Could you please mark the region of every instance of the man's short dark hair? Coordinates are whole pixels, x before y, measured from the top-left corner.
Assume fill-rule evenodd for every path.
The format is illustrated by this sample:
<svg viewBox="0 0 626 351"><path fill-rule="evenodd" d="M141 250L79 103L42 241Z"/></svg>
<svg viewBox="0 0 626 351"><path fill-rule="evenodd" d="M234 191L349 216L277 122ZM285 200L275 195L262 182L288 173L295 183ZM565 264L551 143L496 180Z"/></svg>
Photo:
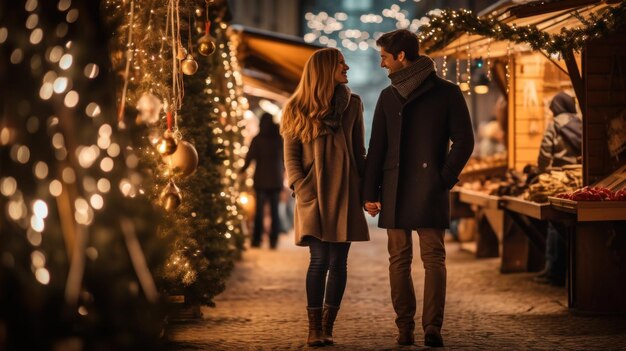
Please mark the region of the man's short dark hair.
<svg viewBox="0 0 626 351"><path fill-rule="evenodd" d="M376 45L393 55L394 59L397 59L397 55L402 51L404 52L407 60L412 61L416 60L419 56L419 40L417 35L405 29L401 29L386 33L377 39Z"/></svg>

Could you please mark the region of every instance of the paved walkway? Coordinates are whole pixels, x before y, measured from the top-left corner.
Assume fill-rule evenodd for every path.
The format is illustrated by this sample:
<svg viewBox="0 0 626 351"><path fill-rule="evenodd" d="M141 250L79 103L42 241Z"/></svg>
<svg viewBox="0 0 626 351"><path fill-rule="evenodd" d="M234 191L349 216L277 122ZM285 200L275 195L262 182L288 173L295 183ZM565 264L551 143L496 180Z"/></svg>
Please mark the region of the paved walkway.
<svg viewBox="0 0 626 351"><path fill-rule="evenodd" d="M499 259L476 259L468 252L459 250L458 244L448 243L448 292L443 334L447 350L626 350L626 317L591 317L575 316L568 312L566 290L562 288L539 285L531 281L532 274L499 274ZM304 283L308 260L308 249L293 246L292 236L283 236L277 251L271 251L266 248L247 251L228 282L226 291L216 298L217 308L203 308L203 320L174 324L170 329L170 350L294 350L307 349L305 342L307 330ZM348 286L335 328L336 345L322 350L422 350L423 338L418 333L415 346L398 347L395 343L395 329L389 291L385 231L371 227L372 242L352 244L348 265ZM416 290L420 297L423 286L423 271L417 250L419 246L415 245L413 273Z"/></svg>

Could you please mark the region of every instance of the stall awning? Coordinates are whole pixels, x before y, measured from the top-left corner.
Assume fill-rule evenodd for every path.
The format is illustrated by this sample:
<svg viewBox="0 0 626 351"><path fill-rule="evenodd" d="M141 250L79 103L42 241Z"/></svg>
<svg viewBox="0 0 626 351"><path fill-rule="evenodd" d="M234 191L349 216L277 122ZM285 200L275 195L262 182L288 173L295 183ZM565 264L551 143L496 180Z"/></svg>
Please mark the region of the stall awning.
<svg viewBox="0 0 626 351"><path fill-rule="evenodd" d="M600 14L609 7L618 5L620 1L610 0L574 0L534 1L519 5L519 1L511 0L501 0L478 14L482 16L492 16L502 23L519 27L529 25L534 25L540 30L550 34L559 34L562 28L573 28L584 26L581 20L589 20L592 13ZM486 52L488 47L491 57L507 56L507 41L494 41L480 35L464 34L458 36L440 50L428 53L430 57L451 56L466 57L468 44L473 56L477 52ZM530 45L510 43L514 52L532 51ZM423 43L424 50L428 48L428 43Z"/></svg>
<svg viewBox="0 0 626 351"><path fill-rule="evenodd" d="M244 89L245 93L278 101L285 100L295 90L306 62L313 52L321 48L321 47L304 42L301 38L235 25L231 26L238 38L238 60L243 69Z"/></svg>

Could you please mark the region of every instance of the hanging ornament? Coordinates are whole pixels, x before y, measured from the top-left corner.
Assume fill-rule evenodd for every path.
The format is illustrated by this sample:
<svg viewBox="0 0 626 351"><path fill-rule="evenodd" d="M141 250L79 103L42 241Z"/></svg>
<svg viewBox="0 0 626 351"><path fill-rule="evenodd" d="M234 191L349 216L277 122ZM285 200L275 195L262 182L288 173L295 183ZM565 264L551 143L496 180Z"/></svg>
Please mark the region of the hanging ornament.
<svg viewBox="0 0 626 351"><path fill-rule="evenodd" d="M162 192L160 196L160 201L162 205L166 211L171 212L177 209L181 205L182 201L182 196L179 188L175 184L172 179L168 184Z"/></svg>
<svg viewBox="0 0 626 351"><path fill-rule="evenodd" d="M158 141L156 145L157 150L161 155L165 156L173 154L176 151L178 143L176 139L172 135L169 131L166 131L161 137Z"/></svg>
<svg viewBox="0 0 626 351"><path fill-rule="evenodd" d="M184 177L188 176L194 173L198 166L199 161L198 154L194 146L190 143L186 141L180 141L177 146L176 151L170 156L165 157L165 161L176 174L180 174Z"/></svg>
<svg viewBox="0 0 626 351"><path fill-rule="evenodd" d="M178 48L177 52L177 56L176 56L178 60L184 60L187 56L187 51L181 44Z"/></svg>
<svg viewBox="0 0 626 351"><path fill-rule="evenodd" d="M174 138L174 134L172 131L172 111L167 111L167 122L168 128L164 134L159 138L156 144L157 151L163 156L167 156L172 154L176 151L178 143L178 139Z"/></svg>
<svg viewBox="0 0 626 351"><path fill-rule="evenodd" d="M211 39L209 33L211 22L207 20L206 24L204 25L206 26L205 31L205 35L198 39L198 52L204 56L208 56L214 53L216 48L215 44Z"/></svg>
<svg viewBox="0 0 626 351"><path fill-rule="evenodd" d="M208 34L206 34L198 40L198 52L204 56L208 56L214 53L216 49L214 42L213 42Z"/></svg>
<svg viewBox="0 0 626 351"><path fill-rule="evenodd" d="M163 105L159 98L154 95L150 93L144 93L138 101L136 107L139 112L136 122L139 124L144 123L148 125L152 125L158 121Z"/></svg>
<svg viewBox="0 0 626 351"><path fill-rule="evenodd" d="M195 74L198 68L198 64L197 63L191 54L188 54L186 58L182 61L181 67L184 74L188 75L192 75Z"/></svg>

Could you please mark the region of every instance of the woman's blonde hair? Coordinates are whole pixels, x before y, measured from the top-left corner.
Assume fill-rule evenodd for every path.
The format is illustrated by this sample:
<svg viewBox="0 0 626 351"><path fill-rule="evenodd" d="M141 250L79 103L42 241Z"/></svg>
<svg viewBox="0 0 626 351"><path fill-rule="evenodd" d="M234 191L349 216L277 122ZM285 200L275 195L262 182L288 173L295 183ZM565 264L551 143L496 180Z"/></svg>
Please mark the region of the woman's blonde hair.
<svg viewBox="0 0 626 351"><path fill-rule="evenodd" d="M284 108L281 124L281 133L285 138L298 139L303 143L307 143L319 136L321 124L321 118L331 111L331 100L333 96L335 84L334 74L338 64L339 50L332 48L325 48L316 51L306 62L303 74L296 90L287 102Z"/></svg>

